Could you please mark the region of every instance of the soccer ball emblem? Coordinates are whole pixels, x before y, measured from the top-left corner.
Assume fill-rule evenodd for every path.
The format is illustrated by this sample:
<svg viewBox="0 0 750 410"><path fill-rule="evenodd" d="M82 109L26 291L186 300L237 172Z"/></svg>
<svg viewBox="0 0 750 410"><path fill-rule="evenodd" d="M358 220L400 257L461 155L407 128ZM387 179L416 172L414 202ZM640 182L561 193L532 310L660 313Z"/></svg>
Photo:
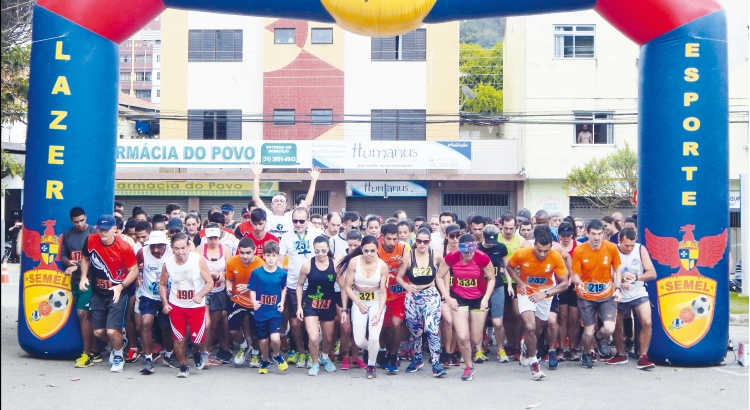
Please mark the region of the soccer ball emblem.
<svg viewBox="0 0 750 410"><path fill-rule="evenodd" d="M695 313L696 317L703 317L707 316L710 312L711 308L711 304L709 300L706 296L699 296L691 302L691 310Z"/></svg>
<svg viewBox="0 0 750 410"><path fill-rule="evenodd" d="M69 303L69 299L65 291L59 290L50 294L48 298L48 302L51 307L53 311L60 311L64 310L68 307Z"/></svg>

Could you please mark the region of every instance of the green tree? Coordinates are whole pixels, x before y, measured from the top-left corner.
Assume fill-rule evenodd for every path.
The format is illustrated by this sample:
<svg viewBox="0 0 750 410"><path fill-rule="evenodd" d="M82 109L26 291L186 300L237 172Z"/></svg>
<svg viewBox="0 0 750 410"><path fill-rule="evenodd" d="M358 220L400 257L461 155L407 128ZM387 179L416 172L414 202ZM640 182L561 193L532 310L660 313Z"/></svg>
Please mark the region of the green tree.
<svg viewBox="0 0 750 410"><path fill-rule="evenodd" d="M581 167L574 167L566 176L567 182L565 188L576 193L576 196L585 197L595 208L605 209L609 212L624 204L633 204L633 195L637 188L637 155L626 142L625 147L606 157L599 159L593 159Z"/></svg>
<svg viewBox="0 0 750 410"><path fill-rule="evenodd" d="M461 44L459 58L460 85L467 86L472 89L476 96L474 100L469 99L461 93L459 103L463 105L463 111L477 113L502 113L502 70L503 58L502 43L497 43L492 48L486 49L477 44Z"/></svg>

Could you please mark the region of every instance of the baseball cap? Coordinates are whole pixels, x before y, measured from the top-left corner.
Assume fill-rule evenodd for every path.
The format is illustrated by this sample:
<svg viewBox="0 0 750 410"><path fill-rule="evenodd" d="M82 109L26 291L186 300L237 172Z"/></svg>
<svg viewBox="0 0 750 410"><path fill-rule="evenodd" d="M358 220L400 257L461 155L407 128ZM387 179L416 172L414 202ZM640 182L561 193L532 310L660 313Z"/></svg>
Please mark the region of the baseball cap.
<svg viewBox="0 0 750 410"><path fill-rule="evenodd" d="M183 228L183 224L181 219L177 217L174 217L169 220L167 224L166 229L170 231L173 230L180 230L180 232Z"/></svg>
<svg viewBox="0 0 750 410"><path fill-rule="evenodd" d="M499 243L498 240L497 234L493 234L485 232L483 234L485 242L490 245L495 245Z"/></svg>
<svg viewBox="0 0 750 410"><path fill-rule="evenodd" d="M229 203L225 203L221 205L221 212L226 213L233 212L234 210L233 205Z"/></svg>
<svg viewBox="0 0 750 410"><path fill-rule="evenodd" d="M517 218L521 220L530 220L531 218L531 213L528 209L524 208L521 208L517 213Z"/></svg>
<svg viewBox="0 0 750 410"><path fill-rule="evenodd" d="M446 227L445 232L446 235L450 235L452 234L459 233L460 231L460 227L456 224L451 224Z"/></svg>
<svg viewBox="0 0 750 410"><path fill-rule="evenodd" d="M156 245L160 244L167 245L169 244L169 240L168 240L164 231L152 231L149 236L148 241L143 245L145 246Z"/></svg>
<svg viewBox="0 0 750 410"><path fill-rule="evenodd" d="M250 210L246 207L245 206L242 210L242 216L250 216Z"/></svg>
<svg viewBox="0 0 750 410"><path fill-rule="evenodd" d="M219 237L221 236L221 232L220 228L214 227L216 228L206 228L205 230L205 234L207 238L212 237Z"/></svg>
<svg viewBox="0 0 750 410"><path fill-rule="evenodd" d="M564 222L559 225L558 230L558 235L573 235L574 233L574 229L572 225L568 222Z"/></svg>
<svg viewBox="0 0 750 410"><path fill-rule="evenodd" d="M107 214L100 216L97 220L96 226L98 230L108 230L113 228L116 224L115 218L111 215Z"/></svg>

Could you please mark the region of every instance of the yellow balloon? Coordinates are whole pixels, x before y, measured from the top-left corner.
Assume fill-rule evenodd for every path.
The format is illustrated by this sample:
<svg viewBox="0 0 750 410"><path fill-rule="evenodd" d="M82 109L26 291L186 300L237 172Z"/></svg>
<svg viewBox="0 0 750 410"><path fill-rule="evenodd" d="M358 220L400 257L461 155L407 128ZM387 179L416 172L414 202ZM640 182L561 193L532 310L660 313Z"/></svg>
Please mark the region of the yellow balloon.
<svg viewBox="0 0 750 410"><path fill-rule="evenodd" d="M424 19L435 4L436 0L321 0L322 4L335 20L340 27L353 33L373 37L383 37L399 35L412 31L420 27Z"/></svg>

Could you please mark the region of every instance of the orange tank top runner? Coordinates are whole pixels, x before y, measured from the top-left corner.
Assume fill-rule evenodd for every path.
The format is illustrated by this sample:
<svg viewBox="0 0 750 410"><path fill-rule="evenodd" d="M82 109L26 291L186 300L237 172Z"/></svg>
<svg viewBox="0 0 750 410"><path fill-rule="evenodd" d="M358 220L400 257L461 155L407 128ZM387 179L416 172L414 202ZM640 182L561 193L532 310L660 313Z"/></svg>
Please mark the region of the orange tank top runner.
<svg viewBox="0 0 750 410"><path fill-rule="evenodd" d="M620 257L617 246L612 243L604 241L600 249L593 251L587 242L576 247L573 253L573 258L572 267L573 273L577 274L582 282L582 286L577 287L576 291L579 297L588 300L600 300L609 297L614 293L613 284L613 270L617 270L621 264Z"/></svg>
<svg viewBox="0 0 750 410"><path fill-rule="evenodd" d="M378 257L387 264L388 268L387 297L386 301L391 301L396 299L405 297L406 293L405 289L398 284L395 280L406 248L404 244L397 242L392 252L386 252L381 243L378 247ZM408 282L408 278L404 277L404 280Z"/></svg>

